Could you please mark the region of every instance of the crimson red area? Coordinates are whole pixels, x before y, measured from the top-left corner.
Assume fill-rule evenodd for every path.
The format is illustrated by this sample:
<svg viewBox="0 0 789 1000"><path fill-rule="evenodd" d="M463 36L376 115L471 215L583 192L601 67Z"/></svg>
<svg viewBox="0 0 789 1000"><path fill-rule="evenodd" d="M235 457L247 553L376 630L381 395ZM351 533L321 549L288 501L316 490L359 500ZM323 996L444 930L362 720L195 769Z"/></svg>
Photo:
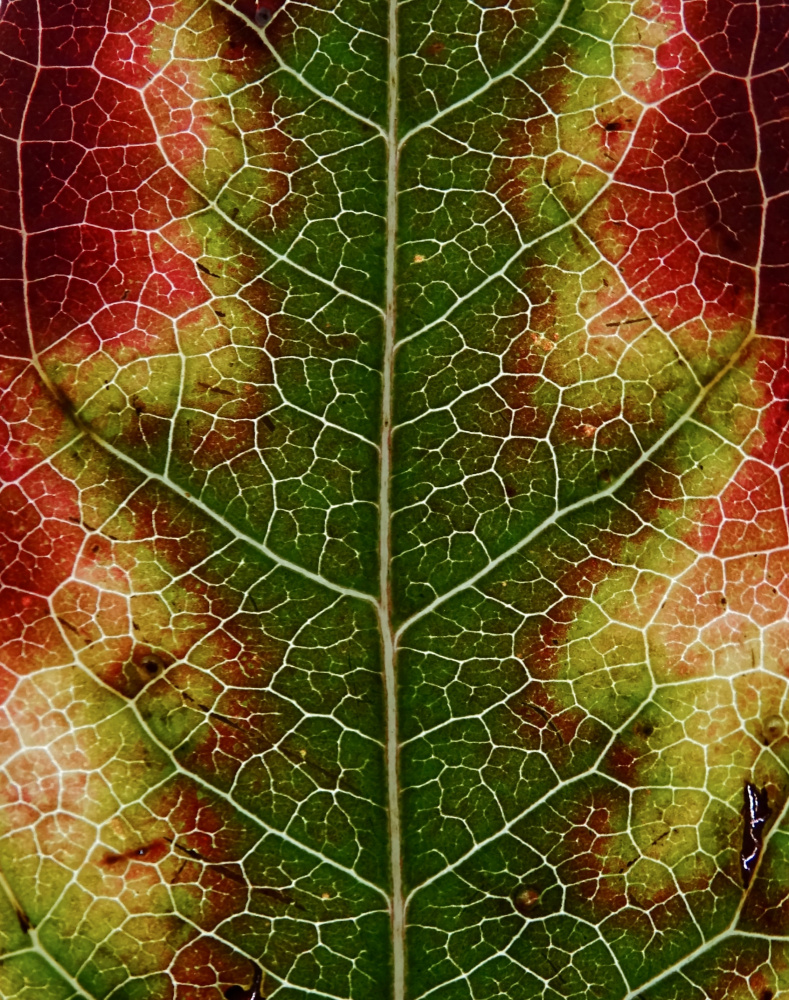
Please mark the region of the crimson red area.
<svg viewBox="0 0 789 1000"><path fill-rule="evenodd" d="M615 173L615 184L607 198L603 232L618 250L614 254L623 275L665 330L702 315L712 330L733 321L750 321L755 312L760 331L781 336L789 334L789 74L789 5L782 3L734 2L727 0L691 0L683 6L685 30L669 40L679 52L692 43L699 56L689 61L683 80L666 75L653 79L649 96L656 103L644 114L630 149ZM682 291L690 281L701 294L704 307ZM663 70L668 58L661 46L657 64Z"/></svg>
<svg viewBox="0 0 789 1000"><path fill-rule="evenodd" d="M161 68L153 60L151 45L157 25L175 18L175 4L144 0L49 0L45 5L24 1L6 5L0 25L0 76L3 82L3 103L0 115L0 216L6 228L0 236L0 352L20 358L43 350L114 303L131 300L172 316L200 304L207 296L192 259L178 252L158 234L169 223L202 206L202 198L164 161L141 89Z"/></svg>

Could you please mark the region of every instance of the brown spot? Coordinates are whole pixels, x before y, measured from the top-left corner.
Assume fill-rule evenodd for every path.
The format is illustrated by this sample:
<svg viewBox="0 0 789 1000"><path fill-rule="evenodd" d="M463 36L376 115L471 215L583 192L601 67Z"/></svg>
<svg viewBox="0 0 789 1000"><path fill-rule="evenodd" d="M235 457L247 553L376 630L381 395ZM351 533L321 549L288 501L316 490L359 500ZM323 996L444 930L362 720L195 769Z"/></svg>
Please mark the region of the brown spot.
<svg viewBox="0 0 789 1000"><path fill-rule="evenodd" d="M771 715L762 722L762 729L765 745L769 745L779 739L784 735L786 727L783 719L779 716L775 715Z"/></svg>
<svg viewBox="0 0 789 1000"><path fill-rule="evenodd" d="M518 891L515 896L513 902L517 911L524 915L533 908L540 898L540 894L535 888L527 887Z"/></svg>
<svg viewBox="0 0 789 1000"><path fill-rule="evenodd" d="M413 259L414 264L415 263L420 263L424 262L426 258L422 255L420 254L416 254Z"/></svg>
<svg viewBox="0 0 789 1000"><path fill-rule="evenodd" d="M164 839L159 838L146 845L140 845L119 854L111 853L106 855L102 860L103 865L114 866L122 862L133 861L142 861L146 863L157 863L167 850Z"/></svg>
<svg viewBox="0 0 789 1000"><path fill-rule="evenodd" d="M153 679L163 672L167 665L163 658L154 653L149 652L142 655L136 664L138 673L143 682L147 682Z"/></svg>

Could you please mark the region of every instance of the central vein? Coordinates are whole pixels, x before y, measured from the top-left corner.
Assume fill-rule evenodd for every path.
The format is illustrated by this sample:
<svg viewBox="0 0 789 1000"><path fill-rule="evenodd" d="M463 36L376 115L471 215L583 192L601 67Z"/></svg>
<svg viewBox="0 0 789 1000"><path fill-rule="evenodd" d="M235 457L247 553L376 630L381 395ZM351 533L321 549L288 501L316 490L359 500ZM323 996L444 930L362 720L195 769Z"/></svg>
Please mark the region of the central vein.
<svg viewBox="0 0 789 1000"><path fill-rule="evenodd" d="M394 1000L403 1000L405 993L405 976L404 903L401 868L401 833L398 767L397 687L389 573L391 540L390 491L391 477L392 414L396 292L395 279L397 222L398 153L397 131L398 67L397 0L389 0L388 49L387 194L386 219L386 301L383 364L381 444L380 451L379 525L380 585L379 616L383 647L386 718L386 760L388 795L390 856L392 879L391 914Z"/></svg>

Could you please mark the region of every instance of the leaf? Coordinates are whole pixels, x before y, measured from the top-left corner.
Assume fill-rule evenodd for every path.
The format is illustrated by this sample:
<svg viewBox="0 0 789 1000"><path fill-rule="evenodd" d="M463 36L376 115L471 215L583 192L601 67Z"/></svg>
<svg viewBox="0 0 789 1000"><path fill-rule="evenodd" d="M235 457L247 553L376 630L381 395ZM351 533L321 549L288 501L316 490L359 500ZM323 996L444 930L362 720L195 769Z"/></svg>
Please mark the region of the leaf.
<svg viewBox="0 0 789 1000"><path fill-rule="evenodd" d="M0 995L6 999L257 1000L264 998L771 1000L786 991L789 616L787 288L787 7L725 0L511 0L507 2L298 0L6 0L0 6L0 324L3 400L0 566Z"/></svg>

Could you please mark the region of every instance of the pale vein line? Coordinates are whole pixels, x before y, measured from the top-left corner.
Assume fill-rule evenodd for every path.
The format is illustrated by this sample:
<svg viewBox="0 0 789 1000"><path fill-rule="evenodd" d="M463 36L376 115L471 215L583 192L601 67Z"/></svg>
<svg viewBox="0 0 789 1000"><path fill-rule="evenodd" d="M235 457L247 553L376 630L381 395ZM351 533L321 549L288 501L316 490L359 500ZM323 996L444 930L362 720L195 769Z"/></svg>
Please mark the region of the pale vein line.
<svg viewBox="0 0 789 1000"><path fill-rule="evenodd" d="M28 290L29 286L28 269L28 235L26 225L22 183L24 176L22 158L23 137L33 96L41 72L42 54L42 30L40 4L37 0L35 6L37 25L37 35L38 45L36 66L20 120L16 149L17 168L19 188L19 210L20 236L22 244L22 257L21 264L25 320L31 353L34 363L41 370L34 340Z"/></svg>
<svg viewBox="0 0 789 1000"><path fill-rule="evenodd" d="M34 953L39 955L56 973L61 979L68 983L76 996L88 1000L93 1000L93 994L88 993L57 959L47 950L40 940L38 932L35 928L30 928L29 935L33 943L32 947L16 951L12 955L17 955ZM3 961L6 962L11 955L3 954Z"/></svg>
<svg viewBox="0 0 789 1000"><path fill-rule="evenodd" d="M708 397L711 392L737 365L741 357L756 335L753 329L727 363L717 373L678 419L631 465L610 485L556 511L544 520L518 542L507 549L481 569L461 583L436 598L422 609L415 613L400 626L395 635L396 643L407 629L456 595L471 587L565 516L591 505L602 499L613 496L619 488L657 453L663 446L685 423L689 422L697 410Z"/></svg>
<svg viewBox="0 0 789 1000"><path fill-rule="evenodd" d="M330 288L340 297L345 296L372 310L381 315L384 311L372 301L338 285L334 281L314 272L290 258L287 254L280 253L235 220L220 207L215 197L202 191L189 180L166 156L157 136L157 146L169 167L188 187L204 201L204 206L178 219L174 219L155 232L178 252L182 252L165 235L166 227L175 222L198 218L208 210L214 212L233 229L260 247L278 263L291 267L311 279ZM212 297L216 297L209 287L203 282ZM216 256L206 252L205 257ZM196 263L196 258L190 258ZM266 273L268 266L262 273Z"/></svg>
<svg viewBox="0 0 789 1000"><path fill-rule="evenodd" d="M583 771L569 778L557 779L557 783L550 788L521 811L505 822L499 830L479 841L457 858L426 878L418 885L411 889L406 900L407 907L418 893L458 867L485 847L511 832L514 827L525 817L550 801L554 796L590 776L599 773L598 768L618 737L653 697L655 692L654 686L642 703L637 704L616 728L611 730L610 735L594 762ZM606 780L615 781L609 775L601 774Z"/></svg>
<svg viewBox="0 0 789 1000"><path fill-rule="evenodd" d="M241 530L198 498L162 474L151 471L120 450L90 429L87 425L83 425L83 434L99 446L105 449L120 461L127 464L149 480L154 480L176 494L188 504L196 508L229 531L234 537L251 545L273 562L278 565L302 576L321 586L346 596L355 598L378 606L373 596L333 582L320 575L277 554L267 545Z"/></svg>
<svg viewBox="0 0 789 1000"><path fill-rule="evenodd" d="M399 144L400 148L414 135L423 129L429 127L439 120L453 111L473 101L497 83L512 76L534 56L548 41L555 32L562 24L565 15L570 6L571 0L564 0L563 5L550 28L519 61L503 72L493 77L474 91L438 112L430 118L409 130L400 140Z"/></svg>
<svg viewBox="0 0 789 1000"><path fill-rule="evenodd" d="M707 940L670 966L636 988L629 991L621 1000L637 1000L644 991L666 979L676 972L680 971L691 962L727 939L739 937L741 932L737 930L737 924L741 916L750 891L750 886L748 890L744 890L737 907L729 923L725 929ZM752 874L751 887L755 884L755 879L759 868L766 854L767 847L774 834L778 831L789 810L789 800L788 798L781 812L765 838L762 851L758 860L756 868ZM769 940L774 935L764 935L763 939Z"/></svg>
<svg viewBox="0 0 789 1000"><path fill-rule="evenodd" d="M315 96L327 102L350 117L375 130L381 137L386 138L387 133L378 123L351 109L334 97L327 94L311 83L297 70L292 67L285 61L277 50L269 41L265 31L268 26L262 27L253 24L236 8L232 6L225 0L214 0L217 4L243 20L246 25L257 32L265 47L277 62L281 69L292 76Z"/></svg>
<svg viewBox="0 0 789 1000"><path fill-rule="evenodd" d="M265 544L243 532L200 500L165 476L152 472L116 448L80 421L82 431L89 438L146 477L157 481L223 526L237 538L245 541L257 549L276 564L309 579L317 584L349 597L360 599L377 606L377 602L371 595L333 583L322 576L278 555ZM58 401L61 397L42 364L34 341L29 308L28 283L26 268L27 256L26 233L23 219L20 215L23 242L23 282L25 289L25 309L32 363L54 401ZM21 169L21 156L22 134L26 116L37 77L32 83L24 113L21 119L17 151L20 181L23 175ZM340 294L347 294L368 306L372 304L344 291L325 281ZM216 207L216 211L234 228L241 230L233 221ZM279 258L291 266L298 266L286 258ZM38 64L40 72L41 53L39 48ZM262 244L274 257L279 256Z"/></svg>
<svg viewBox="0 0 789 1000"><path fill-rule="evenodd" d="M402 855L398 765L399 759L398 694L389 574L391 558L391 523L390 500L392 455L393 383L395 356L396 286L395 278L397 229L399 148L397 143L399 80L398 0L388 0L388 110L386 244L386 300L384 353L383 360L381 449L379 496L379 568L380 576L379 617L383 648L386 738L386 764L391 876L392 880L391 919L393 982L392 986L393 1000L402 1000L405 996L405 904L402 881Z"/></svg>
<svg viewBox="0 0 789 1000"><path fill-rule="evenodd" d="M638 130L636 126L631 133L626 146L618 163L612 170L599 190L572 215L568 211L563 203L559 203L567 218L559 224L524 242L519 229L514 230L519 246L495 271L487 275L477 284L461 295L439 315L411 333L398 339L394 350L399 351L402 346L420 337L429 330L449 320L453 313L462 305L473 298L481 291L499 278L507 277L506 272L526 251L576 225L590 244L595 244L593 240L580 225L582 218L595 204L599 202L612 186L622 183L616 180L616 172L619 165L629 153Z"/></svg>
<svg viewBox="0 0 789 1000"><path fill-rule="evenodd" d="M267 836L278 838L323 864L340 871L358 883L364 885L388 902L388 895L381 887L371 882L352 869L294 838L291 834L270 825L263 819L242 805L220 786L214 785L178 761L173 752L155 733L141 712L136 700L122 699L119 693L97 675L89 673L90 679L110 694L118 698L120 705L117 715L122 715L127 708L134 717L140 728L163 755L172 770L165 773L156 783L146 790L146 795L157 788L166 785L176 774L193 782L228 804L256 826L263 834L261 841Z"/></svg>

